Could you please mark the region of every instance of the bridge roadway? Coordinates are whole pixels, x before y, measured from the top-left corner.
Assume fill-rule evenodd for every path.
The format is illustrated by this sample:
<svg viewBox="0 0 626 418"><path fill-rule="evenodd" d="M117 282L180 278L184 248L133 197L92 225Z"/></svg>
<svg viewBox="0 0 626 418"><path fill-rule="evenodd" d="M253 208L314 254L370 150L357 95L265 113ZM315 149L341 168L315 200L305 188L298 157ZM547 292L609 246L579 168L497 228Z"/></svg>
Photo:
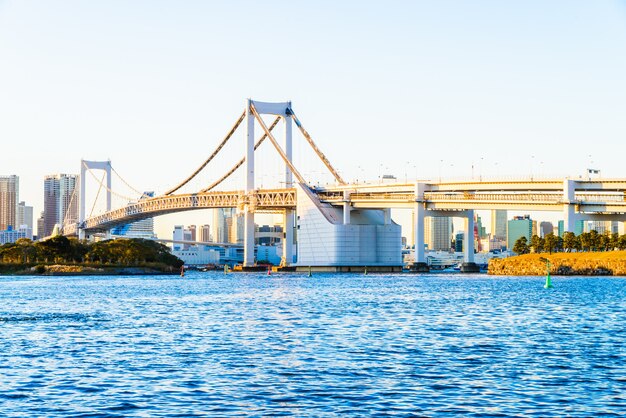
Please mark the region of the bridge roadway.
<svg viewBox="0 0 626 418"><path fill-rule="evenodd" d="M349 206L356 209L414 208L417 203L423 203L426 211L450 211L451 216L456 211L497 209L539 211L562 211L565 206L569 206L578 214L584 215L589 219L602 215L610 215L626 221L626 179L603 179L583 180L552 179L548 180L530 180L437 182L429 181L409 183L350 184L341 186L312 187L321 202L337 206ZM89 233L106 231L117 226L144 219L170 213L209 208L242 208L247 205L255 212L279 212L296 207L296 188L283 189L257 190L248 195L243 191L231 191L182 194L150 198L89 218L85 222L84 229ZM76 235L77 225L71 224L64 228L64 235Z"/></svg>

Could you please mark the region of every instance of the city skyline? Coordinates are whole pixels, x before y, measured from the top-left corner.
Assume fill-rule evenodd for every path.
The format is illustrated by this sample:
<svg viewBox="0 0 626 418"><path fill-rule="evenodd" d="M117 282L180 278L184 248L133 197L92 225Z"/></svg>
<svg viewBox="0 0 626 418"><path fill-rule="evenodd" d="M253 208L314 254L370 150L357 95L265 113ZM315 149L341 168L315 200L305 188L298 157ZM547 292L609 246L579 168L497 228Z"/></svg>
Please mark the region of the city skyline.
<svg viewBox="0 0 626 418"><path fill-rule="evenodd" d="M154 190L157 195L181 181L207 157L240 113L246 96L264 100L292 100L294 108L329 159L348 180L376 180L389 173L400 179L508 175L517 176L557 174L582 175L587 168L600 169L603 176L623 177L619 152L610 152L625 139L626 87L626 8L623 2L584 3L563 1L550 3L498 4L487 2L454 5L395 2L393 6L365 3L299 5L284 9L245 3L247 13L240 14L243 3L213 4L190 2L183 4L163 3L151 8L145 3L108 2L104 4L66 3L59 5L0 2L0 60L10 64L0 67L0 109L4 117L0 134L8 143L0 159L2 174L20 176L20 198L40 213L43 208L42 178L55 173L79 173L81 159L110 160L119 172L138 190ZM175 224L209 224L211 216L180 214L155 219L157 233L164 234ZM312 181L328 181L319 168L307 165L306 157L298 166ZM228 168L226 162L210 171L217 176ZM284 70L264 63L284 63ZM284 45L272 52L278 38ZM212 180L208 174L196 187ZM237 133L240 144L244 133Z"/></svg>

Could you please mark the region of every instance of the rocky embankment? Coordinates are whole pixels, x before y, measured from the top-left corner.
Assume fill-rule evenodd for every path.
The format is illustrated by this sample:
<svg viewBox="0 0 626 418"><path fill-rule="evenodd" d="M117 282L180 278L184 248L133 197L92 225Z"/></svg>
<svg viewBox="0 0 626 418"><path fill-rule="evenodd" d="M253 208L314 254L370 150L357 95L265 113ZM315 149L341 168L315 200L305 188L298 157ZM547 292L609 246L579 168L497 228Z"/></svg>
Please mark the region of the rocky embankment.
<svg viewBox="0 0 626 418"><path fill-rule="evenodd" d="M626 251L610 251L604 252L536 254L528 254L502 259L493 259L489 261L488 273L494 275L546 275L546 263L541 258L548 259L551 265L550 271L552 275L588 275L593 276L626 275Z"/></svg>

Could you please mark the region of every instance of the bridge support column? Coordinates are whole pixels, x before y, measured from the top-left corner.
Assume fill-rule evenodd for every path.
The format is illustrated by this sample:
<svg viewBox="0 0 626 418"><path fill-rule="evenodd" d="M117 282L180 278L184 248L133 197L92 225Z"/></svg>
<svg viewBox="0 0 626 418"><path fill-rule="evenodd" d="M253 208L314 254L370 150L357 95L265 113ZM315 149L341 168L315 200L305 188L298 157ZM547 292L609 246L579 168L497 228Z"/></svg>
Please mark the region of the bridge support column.
<svg viewBox="0 0 626 418"><path fill-rule="evenodd" d="M290 266L293 262L293 253L294 231L294 210L285 210L284 219L284 235L282 253L282 257L281 264L285 266Z"/></svg>
<svg viewBox="0 0 626 418"><path fill-rule="evenodd" d="M424 246L424 226L426 209L424 200L425 184L423 183L417 183L415 193L414 216L414 235L415 257L415 266L418 271L424 270L428 271L428 267L426 262Z"/></svg>
<svg viewBox="0 0 626 418"><path fill-rule="evenodd" d="M565 202L563 206L564 226L564 232L574 232L576 223L578 219L575 209L575 180L564 179L563 196L563 201Z"/></svg>
<svg viewBox="0 0 626 418"><path fill-rule="evenodd" d="M77 228L79 240L85 239L84 223L86 218L86 170L91 169L96 169L105 171L106 177L106 210L111 212L111 190L112 186L111 171L111 160L103 161L89 161L81 159L81 167L79 181L80 185L79 200L79 216Z"/></svg>
<svg viewBox="0 0 626 418"><path fill-rule="evenodd" d="M255 119L250 107L252 102L251 99L246 99L246 122L247 127L245 135L246 145L246 157L245 161L246 183L246 192L249 198L254 190L254 125ZM247 204L244 210L244 258L243 267L249 267L255 265L254 248L254 235L255 231L254 214L253 209Z"/></svg>
<svg viewBox="0 0 626 418"><path fill-rule="evenodd" d="M283 216L284 235L282 253L281 265L288 266L293 263L294 222L294 211L292 210L286 209ZM285 116L283 118L285 126L284 151L288 161L292 163L292 121L291 117ZM285 163L285 188L292 188L292 173L287 163Z"/></svg>
<svg viewBox="0 0 626 418"><path fill-rule="evenodd" d="M474 230L475 226L474 217L474 210L467 210L465 219L464 220L465 227L464 244L464 261L461 266L461 272L466 273L478 273L480 270L474 259L474 252L475 248L474 237L475 239Z"/></svg>
<svg viewBox="0 0 626 418"><path fill-rule="evenodd" d="M464 263L474 263L474 249L475 251L474 242L474 227L475 229L474 220L474 210L467 210L467 214L464 220L465 232L464 241L465 239L464 252Z"/></svg>

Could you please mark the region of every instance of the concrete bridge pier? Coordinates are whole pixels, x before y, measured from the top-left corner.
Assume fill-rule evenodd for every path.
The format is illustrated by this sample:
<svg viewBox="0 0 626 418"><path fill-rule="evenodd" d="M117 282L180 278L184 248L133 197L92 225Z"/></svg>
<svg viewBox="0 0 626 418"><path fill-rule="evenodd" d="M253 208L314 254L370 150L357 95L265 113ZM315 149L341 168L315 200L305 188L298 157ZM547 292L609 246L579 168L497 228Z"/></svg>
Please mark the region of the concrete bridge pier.
<svg viewBox="0 0 626 418"><path fill-rule="evenodd" d="M245 131L246 155L245 163L246 181L246 186L245 190L249 198L254 191L254 169L254 128L255 118L251 110L251 100L247 98L246 105L246 124L247 128ZM255 247L254 242L255 225L254 218L254 208L249 204L244 207L244 258L243 267L251 267L255 265L255 260L254 251Z"/></svg>
<svg viewBox="0 0 626 418"><path fill-rule="evenodd" d="M282 266L290 266L293 262L294 223L294 210L286 209L283 216L284 233L283 248L281 263ZM292 118L286 116L282 118L285 124L284 152L289 162L292 162ZM293 187L293 176L291 171L287 164L285 164L285 187L289 188Z"/></svg>
<svg viewBox="0 0 626 418"><path fill-rule="evenodd" d="M424 246L425 242L424 235L424 226L426 211L424 196L426 185L425 183L416 183L415 190L414 219L414 236L415 258L413 269L418 272L428 272L429 268L426 260Z"/></svg>
<svg viewBox="0 0 626 418"><path fill-rule="evenodd" d="M475 249L474 242L474 230L475 226L474 215L474 210L466 210L464 220L465 233L464 238L464 261L461 266L461 272L470 273L475 273L480 271L479 267L474 261L474 253Z"/></svg>
<svg viewBox="0 0 626 418"><path fill-rule="evenodd" d="M576 214L575 199L575 180L566 179L563 183L563 201L564 231L571 232L575 232L575 226L576 222L580 217Z"/></svg>

